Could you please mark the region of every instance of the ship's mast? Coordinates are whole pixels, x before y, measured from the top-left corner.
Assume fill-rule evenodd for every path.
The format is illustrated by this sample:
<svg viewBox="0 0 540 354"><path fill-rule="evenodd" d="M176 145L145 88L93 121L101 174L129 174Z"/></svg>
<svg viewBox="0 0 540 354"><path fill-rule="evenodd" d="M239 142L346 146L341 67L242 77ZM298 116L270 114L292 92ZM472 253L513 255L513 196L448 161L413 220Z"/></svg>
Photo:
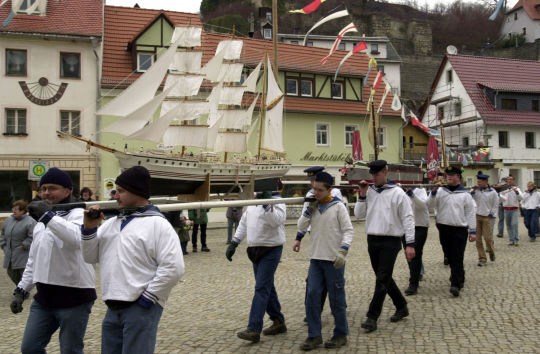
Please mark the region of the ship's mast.
<svg viewBox="0 0 540 354"><path fill-rule="evenodd" d="M261 157L261 146L263 130L263 119L265 118L266 104L267 104L266 100L267 88L266 89L268 78L268 52L265 50L264 63L263 84L262 88L261 107L260 106L259 127L258 148L257 161L260 161Z"/></svg>
<svg viewBox="0 0 540 354"><path fill-rule="evenodd" d="M378 160L378 154L379 150L378 141L378 126L374 109L374 100L375 99L371 100L371 113L370 113L372 121L373 129L373 133L374 153L374 160Z"/></svg>

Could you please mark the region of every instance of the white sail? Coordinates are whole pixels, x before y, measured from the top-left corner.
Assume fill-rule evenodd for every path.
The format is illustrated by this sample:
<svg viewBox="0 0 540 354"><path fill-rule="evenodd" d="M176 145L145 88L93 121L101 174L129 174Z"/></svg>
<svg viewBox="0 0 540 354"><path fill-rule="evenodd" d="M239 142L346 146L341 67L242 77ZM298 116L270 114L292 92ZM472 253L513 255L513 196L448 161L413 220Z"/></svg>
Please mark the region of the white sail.
<svg viewBox="0 0 540 354"><path fill-rule="evenodd" d="M254 92L256 91L256 87L260 71L262 64L262 60L244 82L243 85L247 87L246 91L250 92Z"/></svg>
<svg viewBox="0 0 540 354"><path fill-rule="evenodd" d="M241 105L243 96L246 90L246 86L231 86L229 87L223 87L221 94L219 103L229 105Z"/></svg>
<svg viewBox="0 0 540 354"><path fill-rule="evenodd" d="M225 40L220 42L219 42L216 50L216 54L223 50L224 50L224 60L234 60L239 59L242 51L243 44L243 40Z"/></svg>
<svg viewBox="0 0 540 354"><path fill-rule="evenodd" d="M124 135L129 135L143 128L152 118L154 114L169 92L170 89L164 91L130 114L125 117L114 122L103 129L103 132L116 133Z"/></svg>
<svg viewBox="0 0 540 354"><path fill-rule="evenodd" d="M247 151L247 133L243 132L219 132L217 135L215 144L214 145L214 152L222 152L243 153Z"/></svg>
<svg viewBox="0 0 540 354"><path fill-rule="evenodd" d="M208 130L207 131L207 143L206 147L211 149L214 148L214 145L216 141L220 125L220 120L218 116L213 126L209 126Z"/></svg>
<svg viewBox="0 0 540 354"><path fill-rule="evenodd" d="M175 27L171 41L172 44L178 41L178 46L183 47L201 47L201 39L202 27Z"/></svg>
<svg viewBox="0 0 540 354"><path fill-rule="evenodd" d="M170 110L167 114L156 119L152 122L140 130L132 134L127 137L129 139L133 139L144 140L159 143L162 139L165 132L181 107L178 104L174 109Z"/></svg>
<svg viewBox="0 0 540 354"><path fill-rule="evenodd" d="M271 109L266 112L266 120L264 128L264 140L263 147L273 151L280 152L284 152L283 145L283 130L282 126L283 108L284 99L280 99L278 103Z"/></svg>
<svg viewBox="0 0 540 354"><path fill-rule="evenodd" d="M243 125L249 127L251 124L251 122L254 110L257 102L259 98L259 96L258 94L252 102L245 116L245 121Z"/></svg>
<svg viewBox="0 0 540 354"><path fill-rule="evenodd" d="M259 123L260 117L257 117L251 126L248 132L247 140L248 142L254 132L258 132L259 128Z"/></svg>
<svg viewBox="0 0 540 354"><path fill-rule="evenodd" d="M163 136L163 142L165 146L189 146L203 148L207 148L207 138L209 130L207 126L185 125L174 125L168 127Z"/></svg>
<svg viewBox="0 0 540 354"><path fill-rule="evenodd" d="M104 107L97 112L98 115L108 115L125 117L153 99L156 92L167 72L176 52L177 44L176 42L163 54L159 56L155 63L151 66L149 70L145 73L125 90L116 97Z"/></svg>
<svg viewBox="0 0 540 354"><path fill-rule="evenodd" d="M245 117L247 112L244 110L219 110L218 114L221 120L220 128L225 129L236 129L241 130L243 127L246 120Z"/></svg>
<svg viewBox="0 0 540 354"><path fill-rule="evenodd" d="M240 82L242 74L243 68L243 64L235 63L233 64L223 64L221 67L216 81L231 82Z"/></svg>
<svg viewBox="0 0 540 354"><path fill-rule="evenodd" d="M163 116L172 109L173 109L177 106L180 106L180 108L173 119L179 122L187 120L187 121L191 121L199 118L203 114L208 114L210 109L209 105L207 101L167 101L167 100L162 103L160 116Z"/></svg>
<svg viewBox="0 0 540 354"><path fill-rule="evenodd" d="M268 89L267 93L266 104L269 106L273 105L277 99L283 96L283 94L279 87L278 83L276 81L269 58L268 57L267 65L268 65L267 69L268 73Z"/></svg>
<svg viewBox="0 0 540 354"><path fill-rule="evenodd" d="M183 74L199 74L201 70L202 51L192 52L178 52L175 54L173 62L169 68L171 71L176 72Z"/></svg>
<svg viewBox="0 0 540 354"><path fill-rule="evenodd" d="M215 87L213 89L209 97L209 114L208 118L207 123L210 127L212 127L216 124L219 119L218 113L219 101L221 97L221 92L223 87L223 83L219 81L219 84Z"/></svg>
<svg viewBox="0 0 540 354"><path fill-rule="evenodd" d="M225 51L219 51L214 57L210 59L207 63L201 70L201 74L205 75L206 79L212 82L219 82L218 78L220 74L222 64L225 53Z"/></svg>
<svg viewBox="0 0 540 354"><path fill-rule="evenodd" d="M197 95L199 91L201 85L204 78L202 75L175 75L171 72L167 77L165 84L165 89L173 88L170 92L169 97L188 97Z"/></svg>

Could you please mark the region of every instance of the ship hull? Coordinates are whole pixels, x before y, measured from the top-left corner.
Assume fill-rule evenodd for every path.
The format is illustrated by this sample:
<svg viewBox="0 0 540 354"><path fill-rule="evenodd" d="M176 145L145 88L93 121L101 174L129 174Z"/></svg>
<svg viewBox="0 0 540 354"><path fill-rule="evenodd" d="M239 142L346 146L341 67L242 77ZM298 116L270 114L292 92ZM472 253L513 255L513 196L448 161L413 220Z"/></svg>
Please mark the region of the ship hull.
<svg viewBox="0 0 540 354"><path fill-rule="evenodd" d="M210 184L210 193L224 193L237 190L231 190L236 184L245 185L253 180L255 191L275 190L277 181L289 170L291 164L266 162L248 164L244 163L203 162L192 159L185 159L162 156L152 156L143 154L115 153L119 161L122 170L138 165L148 169L152 178L151 195L166 195L191 194L209 178Z"/></svg>
<svg viewBox="0 0 540 354"><path fill-rule="evenodd" d="M396 183L407 184L422 184L424 181L424 172L418 167L413 165L399 164L388 164L389 173L388 174L388 179ZM345 173L345 179L351 184L357 184L363 180L370 182L372 182L368 167L362 166L355 166L347 169Z"/></svg>

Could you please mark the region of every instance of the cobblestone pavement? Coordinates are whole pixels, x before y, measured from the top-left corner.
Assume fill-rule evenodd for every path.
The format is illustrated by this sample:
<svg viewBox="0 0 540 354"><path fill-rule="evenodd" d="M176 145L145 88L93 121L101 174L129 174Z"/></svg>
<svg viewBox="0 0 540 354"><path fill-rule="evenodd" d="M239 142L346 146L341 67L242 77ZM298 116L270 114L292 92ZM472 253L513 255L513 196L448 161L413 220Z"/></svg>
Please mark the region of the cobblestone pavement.
<svg viewBox="0 0 540 354"><path fill-rule="evenodd" d="M540 351L540 301L538 264L540 248L540 242L530 244L520 218L520 247L507 247L507 239L495 238L497 260L486 267L477 267L477 252L474 244L468 243L465 256L466 282L460 298L453 298L449 291L449 268L444 266L436 228L432 224L424 253L426 273L416 296L408 297L410 316L401 322L392 323L388 320L394 311L391 301L387 298L377 331L366 335L360 327L365 315L375 282L367 253L367 246L363 223L355 223L355 238L348 256L345 276L350 332L348 345L337 352L404 353L508 353L512 352L531 353ZM244 242L238 248L231 264L225 258L226 229L209 229L209 253L191 253L185 257L186 273L181 282L172 292L160 322L156 353L282 353L299 352L299 346L307 336L307 326L303 325L304 311L303 303L308 263L308 238L303 242L300 254L292 252L291 247L296 231L295 226L287 226L287 242L276 276L276 286L289 332L273 337L262 337L259 344L250 344L237 338L235 332L246 328L254 284L251 265L246 255ZM0 310L2 314L0 353L18 353L28 313L29 301L25 302L23 312L14 316L9 309L13 285L3 270L0 275ZM93 308L85 339L86 353L100 353L101 322L106 307L99 299ZM402 251L396 264L394 279L403 290L408 283L408 269ZM327 301L323 315L323 338L328 339L332 334L333 321ZM57 333L47 349L51 354L59 351Z"/></svg>

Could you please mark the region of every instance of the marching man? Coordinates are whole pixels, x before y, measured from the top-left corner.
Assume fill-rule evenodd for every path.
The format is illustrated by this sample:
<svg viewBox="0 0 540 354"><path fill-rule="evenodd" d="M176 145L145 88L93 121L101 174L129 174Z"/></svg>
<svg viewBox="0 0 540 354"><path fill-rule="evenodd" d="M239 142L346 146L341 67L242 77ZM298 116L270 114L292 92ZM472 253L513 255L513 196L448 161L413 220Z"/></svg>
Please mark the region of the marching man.
<svg viewBox="0 0 540 354"><path fill-rule="evenodd" d="M85 211L82 233L82 248L85 261L92 264L100 263L102 297L108 308L102 324L102 353L129 353L150 354L154 352L159 321L164 307L171 290L179 281L184 272L184 264L178 236L173 228L157 207L149 203L150 191L150 175L147 169L141 166L135 166L126 170L117 177L115 198L121 211L120 215L111 218L98 228L101 219L91 219Z"/></svg>
<svg viewBox="0 0 540 354"><path fill-rule="evenodd" d="M486 254L483 243L485 241L486 246L491 262L495 261L495 256L492 238L492 221L498 210L499 198L497 192L489 186L488 181L489 176L480 172L477 175L477 186L473 187L471 194L477 206L476 213L476 227L477 231L476 244L479 259L478 266L485 266L487 262Z"/></svg>

